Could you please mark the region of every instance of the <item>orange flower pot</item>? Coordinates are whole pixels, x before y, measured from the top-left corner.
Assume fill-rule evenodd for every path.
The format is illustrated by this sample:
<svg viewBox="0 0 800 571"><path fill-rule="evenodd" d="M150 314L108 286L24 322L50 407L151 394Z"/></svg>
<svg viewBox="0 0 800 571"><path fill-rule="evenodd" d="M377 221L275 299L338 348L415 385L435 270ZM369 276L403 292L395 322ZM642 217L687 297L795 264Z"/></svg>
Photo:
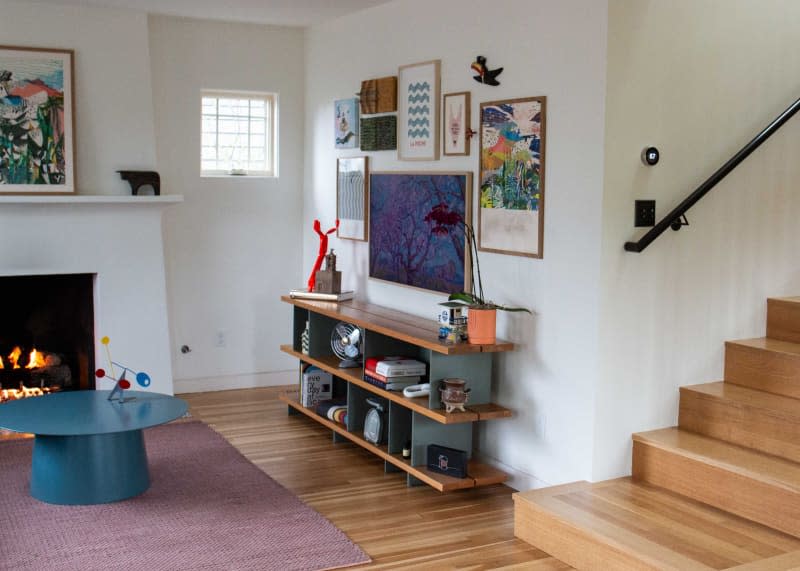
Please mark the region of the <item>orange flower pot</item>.
<svg viewBox="0 0 800 571"><path fill-rule="evenodd" d="M496 340L496 309L485 309L469 308L468 313L467 325L468 341L472 344L494 344Z"/></svg>

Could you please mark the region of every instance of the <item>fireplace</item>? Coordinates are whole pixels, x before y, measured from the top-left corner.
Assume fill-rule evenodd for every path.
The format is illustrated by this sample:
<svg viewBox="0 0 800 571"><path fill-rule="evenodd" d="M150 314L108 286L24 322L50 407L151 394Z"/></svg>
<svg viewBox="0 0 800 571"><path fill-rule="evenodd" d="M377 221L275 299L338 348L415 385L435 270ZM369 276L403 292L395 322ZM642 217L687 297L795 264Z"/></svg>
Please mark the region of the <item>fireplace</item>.
<svg viewBox="0 0 800 571"><path fill-rule="evenodd" d="M54 391L95 389L94 338L94 274L49 274L45 275L0 276L0 401Z"/></svg>

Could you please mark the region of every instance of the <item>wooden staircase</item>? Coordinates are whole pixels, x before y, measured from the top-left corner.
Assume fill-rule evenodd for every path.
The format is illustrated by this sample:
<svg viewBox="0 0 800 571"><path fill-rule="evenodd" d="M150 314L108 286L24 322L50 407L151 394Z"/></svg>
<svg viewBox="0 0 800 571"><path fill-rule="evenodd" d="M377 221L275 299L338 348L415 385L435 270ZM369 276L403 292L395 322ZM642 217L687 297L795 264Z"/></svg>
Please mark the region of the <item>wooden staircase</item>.
<svg viewBox="0 0 800 571"><path fill-rule="evenodd" d="M767 300L767 338L726 342L725 381L681 387L678 426L633 435L632 477L592 484L581 482L515 494L515 535L579 570L691 570L782 571L800 568L800 342L800 297Z"/></svg>

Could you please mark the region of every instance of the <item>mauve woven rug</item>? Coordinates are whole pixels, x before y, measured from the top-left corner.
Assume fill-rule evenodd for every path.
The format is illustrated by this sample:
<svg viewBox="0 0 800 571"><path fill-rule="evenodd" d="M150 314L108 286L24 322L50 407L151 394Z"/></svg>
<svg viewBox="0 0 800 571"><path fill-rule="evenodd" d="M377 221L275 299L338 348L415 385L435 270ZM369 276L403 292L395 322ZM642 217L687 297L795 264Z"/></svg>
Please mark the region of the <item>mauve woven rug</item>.
<svg viewBox="0 0 800 571"><path fill-rule="evenodd" d="M58 506L41 502L29 496L29 486L32 440L17 440L0 443L0 570L51 571L125 570L148 571L210 569L217 570L319 570L350 566L370 561L369 557L340 530L251 463L218 434L201 422L185 422L145 430L152 485L143 495L121 502L91 506Z"/></svg>

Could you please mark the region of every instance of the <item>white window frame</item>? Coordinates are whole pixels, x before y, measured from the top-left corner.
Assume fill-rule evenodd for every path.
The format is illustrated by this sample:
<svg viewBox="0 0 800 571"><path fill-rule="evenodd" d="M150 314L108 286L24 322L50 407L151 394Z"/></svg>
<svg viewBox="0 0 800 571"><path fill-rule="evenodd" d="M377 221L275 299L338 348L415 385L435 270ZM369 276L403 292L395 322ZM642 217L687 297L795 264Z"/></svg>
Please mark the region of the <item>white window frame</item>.
<svg viewBox="0 0 800 571"><path fill-rule="evenodd" d="M278 94L273 93L246 91L214 90L201 90L201 103L200 107L201 121L200 177L278 177L277 160L278 156L277 147L277 135L278 125L277 104ZM207 117L214 117L217 125L215 131L217 156L219 156L220 149L219 124L220 118L219 107L214 115L209 116L204 113L203 102L205 98L226 99L246 99L250 101L265 101L265 132L264 136L265 148L265 168L256 170L248 168L238 169L232 165L230 169L210 169L203 166L204 135L206 134L203 124ZM247 148L250 149L250 139L253 135L248 131L248 141ZM247 115L248 126L254 117ZM231 118L241 118L232 115Z"/></svg>

